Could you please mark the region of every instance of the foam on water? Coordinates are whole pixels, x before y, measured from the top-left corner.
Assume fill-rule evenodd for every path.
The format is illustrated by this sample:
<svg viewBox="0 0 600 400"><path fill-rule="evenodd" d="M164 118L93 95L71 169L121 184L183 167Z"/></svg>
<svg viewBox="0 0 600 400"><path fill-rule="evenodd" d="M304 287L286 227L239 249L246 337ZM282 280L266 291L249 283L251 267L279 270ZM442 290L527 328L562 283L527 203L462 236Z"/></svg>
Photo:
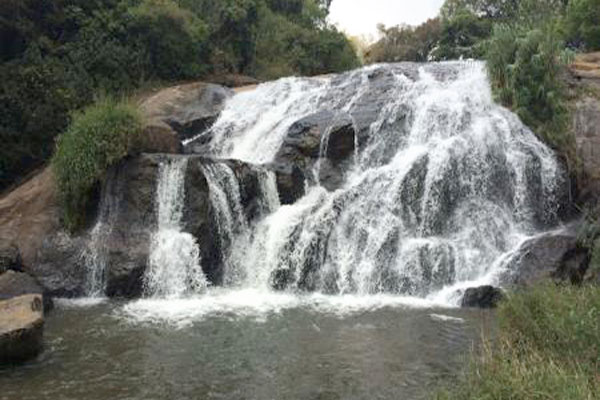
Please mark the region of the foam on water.
<svg viewBox="0 0 600 400"><path fill-rule="evenodd" d="M255 289L210 289L207 293L201 296L173 299L143 299L131 302L115 312L121 318L138 323L164 323L181 328L210 317L251 318L259 322L290 309L300 308L311 310L317 313L325 313L342 317L358 313L378 310L391 307L418 308L447 307L445 304L413 297L382 294L367 296L347 295L333 296L316 293L310 294L300 294L268 291Z"/></svg>

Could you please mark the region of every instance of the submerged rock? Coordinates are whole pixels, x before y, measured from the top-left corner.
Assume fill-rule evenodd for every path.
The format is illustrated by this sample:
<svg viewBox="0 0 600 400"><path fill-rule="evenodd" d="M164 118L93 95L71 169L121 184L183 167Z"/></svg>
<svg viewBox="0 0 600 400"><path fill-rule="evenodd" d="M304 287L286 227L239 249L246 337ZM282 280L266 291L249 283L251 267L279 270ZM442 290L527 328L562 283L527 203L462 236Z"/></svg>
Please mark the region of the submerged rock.
<svg viewBox="0 0 600 400"><path fill-rule="evenodd" d="M497 307L498 303L504 298L504 293L499 289L492 286L480 286L482 287L469 288L465 291L461 303L461 307L493 308Z"/></svg>
<svg viewBox="0 0 600 400"><path fill-rule="evenodd" d="M35 357L43 350L43 331L44 327L43 308L43 302L40 295L31 294L14 298L9 300L0 301L0 365L3 364L23 362Z"/></svg>

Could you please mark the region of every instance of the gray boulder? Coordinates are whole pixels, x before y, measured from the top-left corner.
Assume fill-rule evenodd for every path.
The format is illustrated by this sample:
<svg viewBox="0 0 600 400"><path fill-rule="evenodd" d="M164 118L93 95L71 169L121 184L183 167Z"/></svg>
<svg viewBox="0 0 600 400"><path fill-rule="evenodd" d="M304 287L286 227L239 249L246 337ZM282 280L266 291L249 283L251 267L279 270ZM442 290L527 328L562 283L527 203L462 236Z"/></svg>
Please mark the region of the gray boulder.
<svg viewBox="0 0 600 400"><path fill-rule="evenodd" d="M461 303L461 307L480 308L495 308L504 297L504 293L499 289L492 286L480 286L482 287L468 288L464 294Z"/></svg>

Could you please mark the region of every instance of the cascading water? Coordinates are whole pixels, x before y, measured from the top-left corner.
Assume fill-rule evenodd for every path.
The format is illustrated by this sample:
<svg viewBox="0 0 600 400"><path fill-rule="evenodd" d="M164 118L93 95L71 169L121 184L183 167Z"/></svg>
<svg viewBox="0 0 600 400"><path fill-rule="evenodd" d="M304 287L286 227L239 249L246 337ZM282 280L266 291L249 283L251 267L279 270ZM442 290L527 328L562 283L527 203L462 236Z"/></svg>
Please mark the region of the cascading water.
<svg viewBox="0 0 600 400"><path fill-rule="evenodd" d="M155 297L166 297L171 298L203 291L206 287L207 283L201 267L200 252L195 238L190 234L182 231L181 225L185 192L184 181L187 164L187 158L177 158L161 163L156 194L156 199L158 218L158 227L153 237L148 269L145 278L146 291L148 295Z"/></svg>
<svg viewBox="0 0 600 400"><path fill-rule="evenodd" d="M108 250L107 241L112 232L113 225L118 206L118 194L121 189L120 186L121 182L115 178L115 170L111 170L111 173L103 186L100 198L99 210L96 223L90 232L86 247L81 256L86 270L85 291L85 295L90 298L100 298L104 296L106 283L106 276L108 256Z"/></svg>
<svg viewBox="0 0 600 400"><path fill-rule="evenodd" d="M472 281L495 283L505 264L501 261L527 237L535 233L543 223L552 222L558 206L557 195L562 175L553 155L513 114L493 103L483 63L462 62L421 66L416 76L409 77L393 66L376 66L346 74L343 78L287 79L263 85L254 91L237 95L228 104L213 128L214 137L211 148L215 156L257 163L271 163L291 123L307 115L323 110L346 111L356 120L372 89L369 77L391 73L393 83L386 90L387 101L367 128L356 160L341 189L330 192L316 184L297 204L282 207L252 227L253 233L233 247L232 257L243 261L246 281L237 284L266 288L274 285L328 293L353 293L357 294L392 293L422 297L431 296L445 287ZM326 136L320 150L328 149Z"/></svg>
<svg viewBox="0 0 600 400"><path fill-rule="evenodd" d="M326 110L335 115L320 139L319 158L306 181L305 195L292 205L279 205L274 173L264 171L260 181L261 217L250 220L244 212L236 175L225 163L207 161L202 168L207 183L223 260L223 285L231 292L220 300L226 308L237 302L259 302L260 295L268 295L269 308L299 301L298 292L311 292L314 296L355 297L364 305L377 298L450 305L456 304L459 288L486 284L499 284L512 256L526 239L556 224L563 181L562 172L553 154L513 114L493 102L483 62L454 62L419 66L414 64L378 65L336 76L319 78L289 78L259 86L256 90L241 93L230 99L218 120L210 129L212 140L202 154L215 159L236 159L269 170L285 140L291 125L300 119ZM159 222L147 280L149 291L158 296L177 296L196 292L195 287L205 285L194 238L179 229L185 162L183 158L163 167L159 184ZM345 168L343 184L335 190L328 190L318 181L322 158L327 156L331 131L340 113L349 119L355 132L355 151ZM275 292L289 297L273 299ZM194 138L185 145L193 147Z"/></svg>

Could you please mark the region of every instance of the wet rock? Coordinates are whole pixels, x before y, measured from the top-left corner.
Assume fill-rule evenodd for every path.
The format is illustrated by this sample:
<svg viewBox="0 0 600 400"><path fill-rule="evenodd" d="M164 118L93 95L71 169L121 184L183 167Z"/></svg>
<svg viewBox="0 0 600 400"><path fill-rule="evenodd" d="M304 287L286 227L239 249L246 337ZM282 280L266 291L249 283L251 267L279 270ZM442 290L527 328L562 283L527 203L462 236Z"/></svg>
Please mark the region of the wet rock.
<svg viewBox="0 0 600 400"><path fill-rule="evenodd" d="M214 122L222 110L225 101L235 93L230 89L218 85L198 82L173 87L162 90L145 101L139 106L148 121L160 121L166 124L176 132L178 139L182 141L190 138L209 128Z"/></svg>
<svg viewBox="0 0 600 400"><path fill-rule="evenodd" d="M109 249L107 257L106 288L106 295L113 297L124 297L128 298L141 296L143 289L143 274L146 269L149 255L152 235L156 225L156 213L155 196L160 165L161 161L166 161L167 155L151 155L143 154L120 165L111 184L115 186L110 191L115 198L116 208L110 218L111 231L104 246Z"/></svg>
<svg viewBox="0 0 600 400"><path fill-rule="evenodd" d="M5 246L0 246L0 274L10 270L17 271L22 271L22 261L20 253L18 247L11 245Z"/></svg>
<svg viewBox="0 0 600 400"><path fill-rule="evenodd" d="M346 161L353 155L355 147L355 135L353 123L350 115L340 112L322 111L306 117L292 124L280 149L274 159L274 165L291 166L298 168L307 179L318 179L321 184L329 190L335 190L342 184L346 165ZM314 169L318 170L318 176L314 176ZM294 191L299 192L299 187Z"/></svg>
<svg viewBox="0 0 600 400"><path fill-rule="evenodd" d="M43 288L38 284L36 280L27 274L13 271L9 271L2 274L0 274L0 300L7 300L16 297L28 294L36 294L42 296L43 300L44 308L46 312L51 310L53 306L52 300L49 296L45 296Z"/></svg>
<svg viewBox="0 0 600 400"><path fill-rule="evenodd" d="M36 278L37 282L44 288L44 292L49 296L54 297L75 297L83 295L84 291L85 277L85 267L81 255L85 247L85 243L83 239L79 237L73 237L63 231L59 231L45 238L38 252L36 263L28 269L29 273Z"/></svg>
<svg viewBox="0 0 600 400"><path fill-rule="evenodd" d="M498 303L504 298L504 293L499 289L492 286L480 286L482 287L469 288L465 291L461 303L461 307L493 308L497 307Z"/></svg>
<svg viewBox="0 0 600 400"><path fill-rule="evenodd" d="M43 310L43 302L40 295L32 294L9 299L11 300L0 301L0 365L13 363L24 362L37 356L43 350L43 331L44 327Z"/></svg>
<svg viewBox="0 0 600 400"><path fill-rule="evenodd" d="M508 285L529 286L548 279L576 279L575 274L581 267L584 271L588 266L579 263L574 257L577 253L577 238L575 227L569 227L562 230L541 234L524 242L513 258L508 262L507 271L502 278L503 283Z"/></svg>
<svg viewBox="0 0 600 400"><path fill-rule="evenodd" d="M297 165L275 164L271 164L266 167L275 172L278 192L280 201L282 205L289 205L294 203L305 195L305 176L301 169Z"/></svg>

